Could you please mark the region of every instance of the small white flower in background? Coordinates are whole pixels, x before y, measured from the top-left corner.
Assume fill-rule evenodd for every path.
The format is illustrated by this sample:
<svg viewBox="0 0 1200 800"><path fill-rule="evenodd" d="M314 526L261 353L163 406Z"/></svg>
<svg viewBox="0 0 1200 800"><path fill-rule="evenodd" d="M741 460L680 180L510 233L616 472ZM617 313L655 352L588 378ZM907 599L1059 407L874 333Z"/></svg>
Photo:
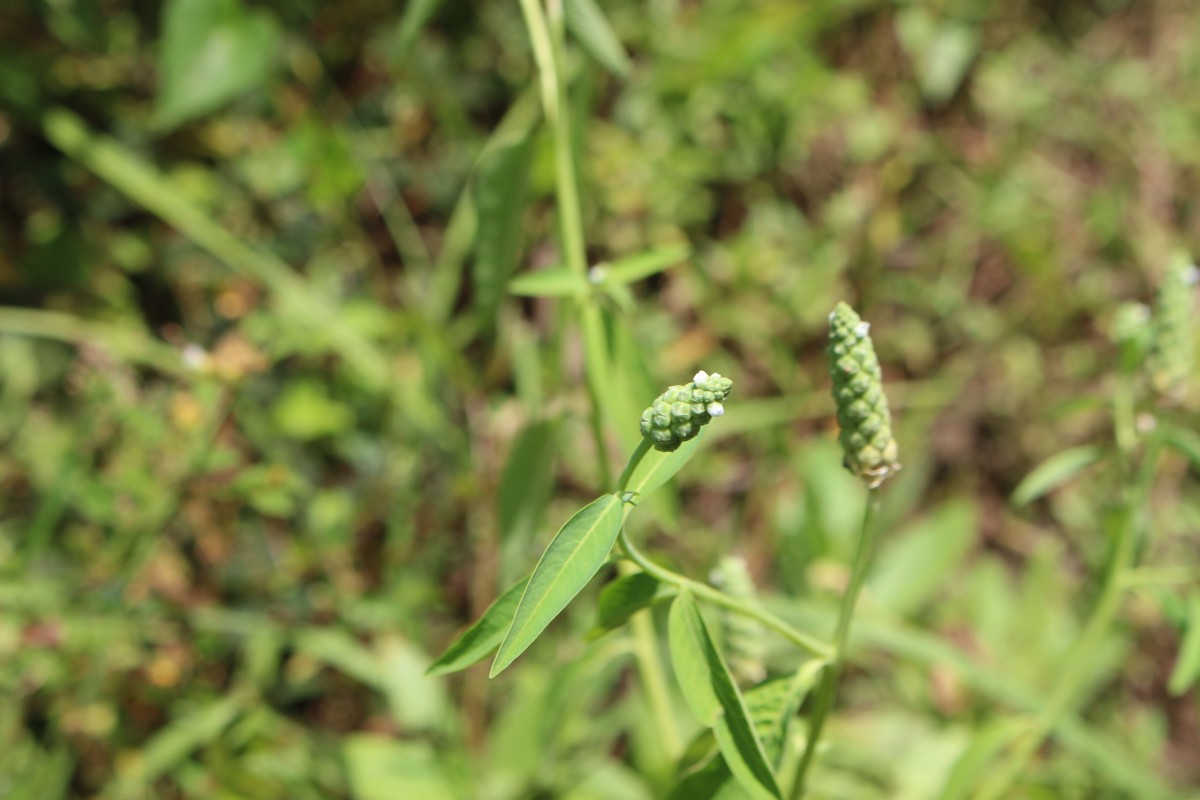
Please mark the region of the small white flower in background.
<svg viewBox="0 0 1200 800"><path fill-rule="evenodd" d="M693 378L693 383L700 384L705 382L710 378L709 374L705 371L701 370L696 373Z"/></svg>
<svg viewBox="0 0 1200 800"><path fill-rule="evenodd" d="M599 284L603 282L607 275L607 268L603 265L597 265L590 268L587 275L589 281L593 284Z"/></svg>
<svg viewBox="0 0 1200 800"><path fill-rule="evenodd" d="M868 335L870 327L870 322L863 321L855 328L856 332L860 337L864 337Z"/></svg>
<svg viewBox="0 0 1200 800"><path fill-rule="evenodd" d="M208 360L208 354L203 348L195 344L189 344L182 350L182 359L185 365L190 368L197 371L204 368Z"/></svg>

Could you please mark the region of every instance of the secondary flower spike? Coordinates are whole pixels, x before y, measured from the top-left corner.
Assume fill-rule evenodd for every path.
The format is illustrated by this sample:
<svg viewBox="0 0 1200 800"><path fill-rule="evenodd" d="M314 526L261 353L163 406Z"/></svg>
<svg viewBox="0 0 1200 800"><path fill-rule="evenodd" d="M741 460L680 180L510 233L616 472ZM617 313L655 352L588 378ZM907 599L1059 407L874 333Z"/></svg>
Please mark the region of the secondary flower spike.
<svg viewBox="0 0 1200 800"><path fill-rule="evenodd" d="M640 424L642 434L651 440L655 448L661 451L675 451L683 442L695 437L703 426L713 418L724 413L723 403L730 393L733 381L716 373L710 374L701 370L694 376L693 381L683 386L671 386L642 413Z"/></svg>
<svg viewBox="0 0 1200 800"><path fill-rule="evenodd" d="M889 407L883 390L880 366L868 332L869 326L846 302L840 302L829 315L830 335L827 351L840 431L839 440L843 449L846 467L854 474L863 478L871 489L875 488L899 469L898 447L893 435Z"/></svg>
<svg viewBox="0 0 1200 800"><path fill-rule="evenodd" d="M1151 381L1156 391L1168 401L1177 401L1182 397L1195 360L1195 325L1193 319L1196 286L1200 271L1187 257L1177 257L1168 269L1160 286L1153 319L1153 338L1149 361Z"/></svg>

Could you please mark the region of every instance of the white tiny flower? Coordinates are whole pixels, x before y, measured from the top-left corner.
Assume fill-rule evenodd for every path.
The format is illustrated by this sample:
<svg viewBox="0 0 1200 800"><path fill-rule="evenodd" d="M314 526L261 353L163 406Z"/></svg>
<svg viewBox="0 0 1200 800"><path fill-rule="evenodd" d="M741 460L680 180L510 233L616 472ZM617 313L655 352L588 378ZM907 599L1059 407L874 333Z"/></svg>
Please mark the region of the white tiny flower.
<svg viewBox="0 0 1200 800"><path fill-rule="evenodd" d="M601 263L590 268L588 272L588 280L593 284L600 284L605 280L607 273L606 267Z"/></svg>
<svg viewBox="0 0 1200 800"><path fill-rule="evenodd" d="M1200 267L1194 264L1193 264L1184 271L1184 282L1190 285L1194 285L1200 282Z"/></svg>
<svg viewBox="0 0 1200 800"><path fill-rule="evenodd" d="M194 344L189 344L182 350L182 359L185 365L194 370L199 370L203 368L207 361L208 355L206 351L198 345Z"/></svg>
<svg viewBox="0 0 1200 800"><path fill-rule="evenodd" d="M724 414L724 410L723 405L719 402L715 401L707 404L706 409L709 415L713 417L717 417Z"/></svg>
<svg viewBox="0 0 1200 800"><path fill-rule="evenodd" d="M870 326L870 323L863 321L857 325L855 330L857 335L861 337L866 337L868 334Z"/></svg>
<svg viewBox="0 0 1200 800"><path fill-rule="evenodd" d="M700 384L706 382L710 378L709 374L705 371L701 370L696 373L693 378L693 383Z"/></svg>

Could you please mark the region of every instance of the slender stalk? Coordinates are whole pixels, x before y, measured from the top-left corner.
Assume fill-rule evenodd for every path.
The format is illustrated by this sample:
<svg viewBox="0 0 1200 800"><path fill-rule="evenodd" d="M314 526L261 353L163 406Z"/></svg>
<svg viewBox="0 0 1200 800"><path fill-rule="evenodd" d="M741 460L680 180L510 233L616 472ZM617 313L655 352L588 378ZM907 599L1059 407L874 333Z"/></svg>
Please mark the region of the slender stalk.
<svg viewBox="0 0 1200 800"><path fill-rule="evenodd" d="M1132 452L1124 450L1128 487L1125 496L1119 525L1115 533L1112 555L1096 602L1081 634L1071 647L1057 673L1058 679L1029 729L976 795L976 800L995 800L1006 796L1033 755L1077 699L1095 662L1096 653L1116 617L1134 566L1139 518L1144 508L1162 445L1161 436L1151 435L1137 475L1129 475ZM1114 422L1117 431L1132 428L1133 405L1117 404Z"/></svg>
<svg viewBox="0 0 1200 800"><path fill-rule="evenodd" d="M816 698L803 755L792 786L791 799L798 800L804 796L806 779L826 720L833 706L845 652L847 640L857 601L869 564L875 536L873 520L878 506L878 500L874 491L870 491L864 512L857 550L849 584L843 595L838 616L833 645L833 656L826 668Z"/></svg>
<svg viewBox="0 0 1200 800"><path fill-rule="evenodd" d="M703 583L693 580L653 562L634 546L626 529L622 528L618 541L624 553L644 571L660 581L681 589L687 588L693 595L710 603L756 620L810 654L826 660L833 658L834 649L828 644L813 636L803 633L760 606L747 600L732 597Z"/></svg>

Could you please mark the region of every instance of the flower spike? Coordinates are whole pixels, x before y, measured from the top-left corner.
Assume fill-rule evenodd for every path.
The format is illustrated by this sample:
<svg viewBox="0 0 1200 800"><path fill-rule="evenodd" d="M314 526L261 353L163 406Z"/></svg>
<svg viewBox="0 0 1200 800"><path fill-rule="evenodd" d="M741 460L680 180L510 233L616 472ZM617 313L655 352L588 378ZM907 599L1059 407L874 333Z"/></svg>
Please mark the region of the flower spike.
<svg viewBox="0 0 1200 800"><path fill-rule="evenodd" d="M869 327L847 303L840 302L829 315L830 332L827 350L839 425L845 465L852 473L864 479L870 489L875 489L900 468L897 445L892 432L890 411L883 389L880 367L869 333Z"/></svg>
<svg viewBox="0 0 1200 800"><path fill-rule="evenodd" d="M681 443L695 437L712 418L724 414L723 401L727 399L733 382L717 373L710 374L701 370L694 376L693 381L683 386L670 386L641 416L640 426L643 436L649 438L656 449L667 452L676 450Z"/></svg>

